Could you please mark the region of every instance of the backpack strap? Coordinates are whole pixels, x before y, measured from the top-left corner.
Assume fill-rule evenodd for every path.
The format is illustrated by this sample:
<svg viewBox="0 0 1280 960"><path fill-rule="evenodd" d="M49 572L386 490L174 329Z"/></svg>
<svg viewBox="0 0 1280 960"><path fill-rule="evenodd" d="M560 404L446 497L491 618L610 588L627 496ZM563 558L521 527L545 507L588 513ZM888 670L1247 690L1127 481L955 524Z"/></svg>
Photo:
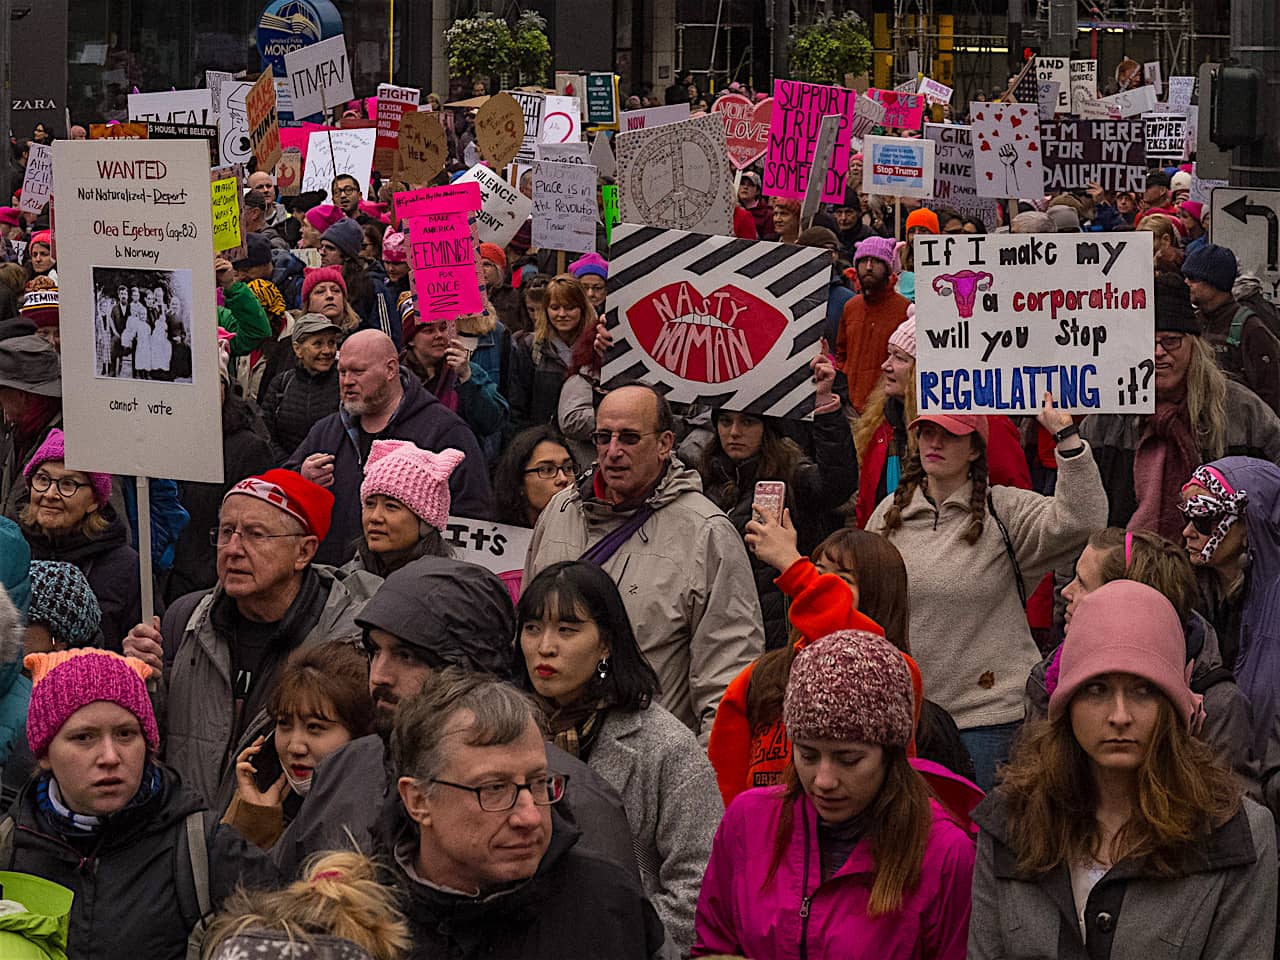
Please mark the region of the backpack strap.
<svg viewBox="0 0 1280 960"><path fill-rule="evenodd" d="M1012 566L1020 604L1025 608L1027 601L1026 589L1010 536L1005 525L995 510L992 494L988 491L987 501L988 511L995 522L1001 535L1007 555Z"/></svg>
<svg viewBox="0 0 1280 960"><path fill-rule="evenodd" d="M16 826L15 818L11 815L7 815L0 822L0 864L6 871L12 868L14 849L14 841L13 837Z"/></svg>
<svg viewBox="0 0 1280 960"><path fill-rule="evenodd" d="M199 917L189 934L186 956L187 960L200 960L209 921L213 913L211 893L208 851L204 825L204 811L194 811L185 818L184 829L179 833L177 867L181 871L184 861L189 866Z"/></svg>
<svg viewBox="0 0 1280 960"><path fill-rule="evenodd" d="M1235 312L1229 329L1226 342L1229 347L1238 347L1241 343L1243 327L1248 319L1254 313L1248 305L1240 305Z"/></svg>

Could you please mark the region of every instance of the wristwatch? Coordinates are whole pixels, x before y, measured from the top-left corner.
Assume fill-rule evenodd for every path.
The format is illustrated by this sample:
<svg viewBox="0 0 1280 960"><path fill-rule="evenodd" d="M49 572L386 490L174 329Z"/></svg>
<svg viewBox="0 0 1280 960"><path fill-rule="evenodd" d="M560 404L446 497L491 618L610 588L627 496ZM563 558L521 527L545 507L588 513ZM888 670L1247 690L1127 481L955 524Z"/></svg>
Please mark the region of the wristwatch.
<svg viewBox="0 0 1280 960"><path fill-rule="evenodd" d="M1060 444L1065 440L1073 436L1079 436L1079 429L1077 424L1072 423L1052 435L1055 444Z"/></svg>

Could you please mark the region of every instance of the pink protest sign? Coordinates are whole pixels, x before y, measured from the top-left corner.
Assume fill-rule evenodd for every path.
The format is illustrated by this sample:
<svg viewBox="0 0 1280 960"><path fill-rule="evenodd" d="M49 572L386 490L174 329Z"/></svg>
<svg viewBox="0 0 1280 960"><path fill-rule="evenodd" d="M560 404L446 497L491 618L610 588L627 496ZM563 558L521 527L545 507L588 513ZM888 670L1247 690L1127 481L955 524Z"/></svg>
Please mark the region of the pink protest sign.
<svg viewBox="0 0 1280 960"><path fill-rule="evenodd" d="M447 214L417 217L409 221L410 237L410 262L418 298L418 313L424 322L441 319L453 320L460 314L481 313L485 307L478 284L474 244L466 213L456 212Z"/></svg>
<svg viewBox="0 0 1280 960"><path fill-rule="evenodd" d="M763 190L764 195L803 200L823 117L836 114L842 118L836 144L820 197L822 202L841 202L844 197L850 152L850 128L855 107L856 92L844 88L787 80L775 80L773 102L770 118Z"/></svg>
<svg viewBox="0 0 1280 960"><path fill-rule="evenodd" d="M369 115L376 118L377 137L375 143L375 169L390 174L394 169L394 155L398 147L398 135L402 113L416 110L420 100L420 90L381 83L378 88L378 95L374 100L374 112Z"/></svg>
<svg viewBox="0 0 1280 960"><path fill-rule="evenodd" d="M885 106L885 114L881 125L889 129L912 130L920 130L925 100L920 94L869 88L866 95Z"/></svg>
<svg viewBox="0 0 1280 960"><path fill-rule="evenodd" d="M765 154L768 148L769 129L773 103L771 98L753 104L748 98L739 94L727 94L718 98L712 106L712 112L721 115L725 128L729 160L737 170L744 169Z"/></svg>
<svg viewBox="0 0 1280 960"><path fill-rule="evenodd" d="M437 187L429 187L393 194L393 208L396 219L401 220L440 214L463 213L480 210L482 206L481 192L478 182L472 181Z"/></svg>

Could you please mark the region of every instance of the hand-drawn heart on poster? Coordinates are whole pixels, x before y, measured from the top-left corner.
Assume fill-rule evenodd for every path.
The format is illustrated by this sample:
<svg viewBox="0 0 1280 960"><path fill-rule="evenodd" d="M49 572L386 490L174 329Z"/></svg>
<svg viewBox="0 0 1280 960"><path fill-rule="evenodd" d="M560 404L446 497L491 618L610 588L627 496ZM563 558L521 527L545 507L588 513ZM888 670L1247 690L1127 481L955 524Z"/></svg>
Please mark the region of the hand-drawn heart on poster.
<svg viewBox="0 0 1280 960"><path fill-rule="evenodd" d="M617 141L621 213L625 222L707 233L731 234L734 199L723 122L719 116L709 114L676 123L618 134Z"/></svg>
<svg viewBox="0 0 1280 960"><path fill-rule="evenodd" d="M1040 198L1044 190L1044 175L1040 142L1039 110L1036 104L972 102L970 107L976 188L978 196L1008 198Z"/></svg>
<svg viewBox="0 0 1280 960"><path fill-rule="evenodd" d="M601 372L604 390L637 379L660 385L672 402L699 403L757 415L803 419L812 415L815 394L809 363L819 347L825 315L831 261L825 250L761 241L752 241L621 223L613 229L610 251L610 287L606 323L615 340Z"/></svg>
<svg viewBox="0 0 1280 960"><path fill-rule="evenodd" d="M768 135L773 103L772 97L753 104L751 100L741 94L727 94L718 98L712 106L712 112L721 116L725 127L727 149L730 161L736 169L743 170L765 154L768 148Z"/></svg>

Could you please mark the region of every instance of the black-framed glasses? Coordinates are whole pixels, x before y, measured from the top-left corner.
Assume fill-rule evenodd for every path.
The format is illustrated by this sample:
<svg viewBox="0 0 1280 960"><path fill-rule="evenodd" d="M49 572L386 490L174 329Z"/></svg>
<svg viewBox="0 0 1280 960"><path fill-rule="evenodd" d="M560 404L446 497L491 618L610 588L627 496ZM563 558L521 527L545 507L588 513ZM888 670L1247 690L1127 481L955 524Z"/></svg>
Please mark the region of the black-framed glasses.
<svg viewBox="0 0 1280 960"><path fill-rule="evenodd" d="M543 776L536 777L525 783L517 783L509 781L472 786L432 778L429 782L473 793L481 809L488 812L503 812L513 809L521 791L528 790L534 803L540 806L548 806L557 803L563 798L569 777L563 774L551 773Z"/></svg>
<svg viewBox="0 0 1280 960"><path fill-rule="evenodd" d="M571 480L576 476L577 470L575 462L571 460L560 464L546 463L540 463L533 467L524 470L524 474L536 474L540 479L550 480L563 473L567 479Z"/></svg>
<svg viewBox="0 0 1280 960"><path fill-rule="evenodd" d="M236 535L240 536L242 543L251 547L258 547L270 540L276 539L307 536L303 533L273 534L258 530L245 530L241 528L225 526L211 528L209 537L211 545L218 547L227 546Z"/></svg>
<svg viewBox="0 0 1280 960"><path fill-rule="evenodd" d="M613 431L599 430L590 434L590 439L596 447L607 447L615 436L622 446L629 447L637 445L644 437L656 435L656 431L646 432L640 432L632 430Z"/></svg>
<svg viewBox="0 0 1280 960"><path fill-rule="evenodd" d="M1163 351L1170 354L1178 351L1182 347L1186 334L1166 334L1156 336L1155 340L1155 344L1160 347Z"/></svg>
<svg viewBox="0 0 1280 960"><path fill-rule="evenodd" d="M72 498L81 488L91 486L91 484L77 481L69 477L62 477L56 480L48 474L42 471L37 471L31 479L31 486L34 491L43 493L56 486L58 493L64 498Z"/></svg>

